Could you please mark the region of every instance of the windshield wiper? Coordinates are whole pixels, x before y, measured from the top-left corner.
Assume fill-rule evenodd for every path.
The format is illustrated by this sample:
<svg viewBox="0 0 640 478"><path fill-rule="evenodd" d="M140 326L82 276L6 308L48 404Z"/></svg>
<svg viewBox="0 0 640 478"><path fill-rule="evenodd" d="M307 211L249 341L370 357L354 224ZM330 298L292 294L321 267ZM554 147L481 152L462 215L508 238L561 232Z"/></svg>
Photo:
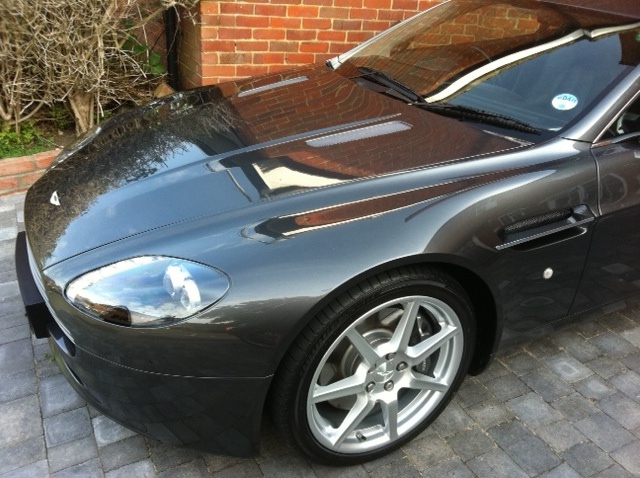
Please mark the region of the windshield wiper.
<svg viewBox="0 0 640 478"><path fill-rule="evenodd" d="M509 129L520 131L533 134L542 134L541 130L527 123L511 117L504 115L474 108L465 106L433 102L429 103L425 101L416 101L411 105L430 111L447 116L458 118L463 120L467 119L473 121L481 122L491 124Z"/></svg>
<svg viewBox="0 0 640 478"><path fill-rule="evenodd" d="M399 98L417 104L421 104L424 102L424 98L413 90L387 74L381 71L366 67L359 67L358 70L361 74L358 78L363 77L378 84L386 87L390 89L395 93L399 94L399 96L393 95ZM387 93L391 93L388 91L382 91Z"/></svg>

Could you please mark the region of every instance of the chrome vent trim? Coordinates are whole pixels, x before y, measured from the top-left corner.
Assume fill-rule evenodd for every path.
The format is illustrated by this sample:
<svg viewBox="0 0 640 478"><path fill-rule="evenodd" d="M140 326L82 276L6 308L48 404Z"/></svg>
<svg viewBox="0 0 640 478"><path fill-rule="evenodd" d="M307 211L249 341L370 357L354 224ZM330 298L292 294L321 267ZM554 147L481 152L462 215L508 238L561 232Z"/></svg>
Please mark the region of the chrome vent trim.
<svg viewBox="0 0 640 478"><path fill-rule="evenodd" d="M284 80L266 85L242 91L236 96L242 97L273 89L294 84L303 82L308 80L308 77L303 76Z"/></svg>
<svg viewBox="0 0 640 478"><path fill-rule="evenodd" d="M401 121L392 121L365 127L310 139L306 141L307 145L313 147L323 147L336 145L350 142L365 139L406 131L412 128L411 124Z"/></svg>

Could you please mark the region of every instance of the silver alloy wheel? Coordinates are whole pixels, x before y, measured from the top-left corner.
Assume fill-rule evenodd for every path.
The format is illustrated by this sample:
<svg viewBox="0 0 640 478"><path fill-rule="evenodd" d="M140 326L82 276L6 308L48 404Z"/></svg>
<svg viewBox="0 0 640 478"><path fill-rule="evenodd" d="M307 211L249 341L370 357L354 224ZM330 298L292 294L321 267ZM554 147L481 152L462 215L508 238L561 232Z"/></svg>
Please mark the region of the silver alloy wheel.
<svg viewBox="0 0 640 478"><path fill-rule="evenodd" d="M433 412L449 390L459 370L464 348L462 326L457 314L448 304L436 298L421 296L409 296L392 300L374 308L354 321L330 346L316 368L307 397L307 421L313 436L325 447L332 451L347 454L361 453L389 445L413 430Z"/></svg>

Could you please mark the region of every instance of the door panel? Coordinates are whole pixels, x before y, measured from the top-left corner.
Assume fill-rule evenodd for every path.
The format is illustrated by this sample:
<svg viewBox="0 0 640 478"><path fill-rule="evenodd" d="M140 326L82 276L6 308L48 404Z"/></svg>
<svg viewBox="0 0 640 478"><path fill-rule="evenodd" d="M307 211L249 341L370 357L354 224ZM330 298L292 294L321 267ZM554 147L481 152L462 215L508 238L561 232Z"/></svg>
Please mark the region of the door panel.
<svg viewBox="0 0 640 478"><path fill-rule="evenodd" d="M599 171L599 188L601 217L594 229L593 241L584 276L571 313L577 313L617 301L640 292L640 136L640 114L634 113L640 105L637 100L620 117L610 130L610 143L604 143L592 149Z"/></svg>

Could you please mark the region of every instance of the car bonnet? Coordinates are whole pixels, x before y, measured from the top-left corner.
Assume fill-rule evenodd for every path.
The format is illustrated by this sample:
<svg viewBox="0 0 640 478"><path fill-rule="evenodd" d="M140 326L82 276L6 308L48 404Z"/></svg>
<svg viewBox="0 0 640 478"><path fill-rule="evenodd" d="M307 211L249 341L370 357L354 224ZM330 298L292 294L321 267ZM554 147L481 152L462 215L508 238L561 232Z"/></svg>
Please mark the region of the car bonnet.
<svg viewBox="0 0 640 478"><path fill-rule="evenodd" d="M362 87L323 66L319 66L192 90L161 99L112 119L62 154L61 161L49 170L28 192L25 209L25 223L34 258L43 268L96 247L156 228L196 218L249 207L258 202L324 187L333 187L357 180L517 148L521 143L454 120L423 111Z"/></svg>

